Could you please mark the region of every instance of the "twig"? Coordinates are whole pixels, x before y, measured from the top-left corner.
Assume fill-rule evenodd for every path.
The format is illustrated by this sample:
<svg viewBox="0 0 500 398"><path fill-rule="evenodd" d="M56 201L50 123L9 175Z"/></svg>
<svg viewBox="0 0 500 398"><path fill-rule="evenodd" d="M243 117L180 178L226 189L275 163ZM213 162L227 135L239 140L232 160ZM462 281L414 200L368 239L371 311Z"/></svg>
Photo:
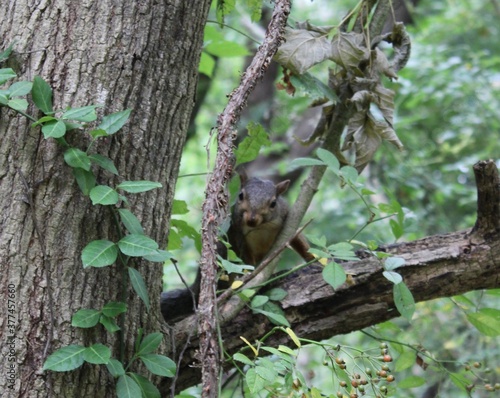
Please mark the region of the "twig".
<svg viewBox="0 0 500 398"><path fill-rule="evenodd" d="M228 195L225 187L231 176L234 165L233 146L235 135L235 127L249 95L258 81L262 78L279 46L282 42L287 19L291 6L290 0L276 0L274 11L263 43L259 48L251 63L243 75L239 86L230 94L228 104L218 119L217 128L217 135L218 149L216 157L214 170L207 183L206 198L203 205L202 232L202 254L200 264L202 275L201 281L198 317L198 326L200 338L200 349L199 353L202 364L202 397L216 397L218 390L217 386L220 367L221 354L217 336L216 313L216 296L215 292L217 263L216 258L216 240L221 222L228 216Z"/></svg>

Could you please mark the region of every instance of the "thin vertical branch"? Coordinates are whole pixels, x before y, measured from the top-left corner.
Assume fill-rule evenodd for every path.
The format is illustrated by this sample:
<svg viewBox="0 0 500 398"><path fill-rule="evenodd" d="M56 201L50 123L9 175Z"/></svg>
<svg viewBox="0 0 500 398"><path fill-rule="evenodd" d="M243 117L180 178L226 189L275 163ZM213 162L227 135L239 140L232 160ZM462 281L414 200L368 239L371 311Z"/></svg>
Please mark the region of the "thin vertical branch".
<svg viewBox="0 0 500 398"><path fill-rule="evenodd" d="M217 136L218 148L213 172L207 182L205 200L203 204L202 235L202 252L200 266L202 274L198 312L198 324L200 340L199 358L202 365L202 397L216 397L218 393L218 383L220 371L221 355L217 335L216 300L215 290L217 265L216 260L216 244L219 227L228 214L228 195L226 189L227 183L231 177L234 165L233 146L235 135L235 128L248 97L258 81L262 78L283 39L284 31L291 6L290 0L276 0L273 15L264 40L240 81L240 85L230 94L228 103L225 109L218 118L217 129Z"/></svg>

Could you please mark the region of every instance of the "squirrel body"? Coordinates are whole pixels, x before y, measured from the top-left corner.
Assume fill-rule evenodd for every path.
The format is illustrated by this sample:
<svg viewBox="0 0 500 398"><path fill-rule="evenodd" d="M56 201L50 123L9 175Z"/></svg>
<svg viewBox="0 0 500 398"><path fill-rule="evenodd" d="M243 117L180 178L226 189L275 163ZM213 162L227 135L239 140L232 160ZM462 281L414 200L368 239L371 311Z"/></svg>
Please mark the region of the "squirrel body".
<svg viewBox="0 0 500 398"><path fill-rule="evenodd" d="M227 237L232 249L245 264L257 266L266 257L281 231L289 211L289 207L286 201L281 195L288 189L290 181L286 180L276 184L270 181L257 178L248 178L245 172L239 172L241 185L241 189L231 214L231 224L227 232ZM198 300L201 277L200 269L198 271L196 279L189 289L179 289L161 293L161 309L163 316L167 322L175 322L193 313L194 308L193 299ZM311 261L315 258L308 252L309 246L305 238L300 234L291 241L291 247L307 261ZM226 257L226 248L221 242L218 246L219 255Z"/></svg>

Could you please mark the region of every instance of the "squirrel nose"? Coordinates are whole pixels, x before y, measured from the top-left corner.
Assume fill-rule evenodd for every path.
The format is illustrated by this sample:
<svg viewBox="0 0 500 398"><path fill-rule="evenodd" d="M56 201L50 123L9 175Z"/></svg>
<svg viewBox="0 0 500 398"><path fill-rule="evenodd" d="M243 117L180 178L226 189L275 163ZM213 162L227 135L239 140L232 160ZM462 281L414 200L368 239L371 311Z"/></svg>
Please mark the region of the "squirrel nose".
<svg viewBox="0 0 500 398"><path fill-rule="evenodd" d="M254 214L255 213L250 213L247 219L247 225L250 227L254 227L258 226L259 222L259 218L258 215Z"/></svg>

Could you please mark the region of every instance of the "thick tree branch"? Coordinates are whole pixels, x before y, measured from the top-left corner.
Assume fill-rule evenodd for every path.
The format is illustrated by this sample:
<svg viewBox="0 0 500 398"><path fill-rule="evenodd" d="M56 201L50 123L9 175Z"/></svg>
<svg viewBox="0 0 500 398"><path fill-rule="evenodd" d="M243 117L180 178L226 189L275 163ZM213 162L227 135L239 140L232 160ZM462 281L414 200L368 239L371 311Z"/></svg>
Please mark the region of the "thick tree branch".
<svg viewBox="0 0 500 398"><path fill-rule="evenodd" d="M369 257L356 262L343 263L346 273L353 275L353 283L344 285L335 291L323 280L320 267L309 267L284 279L277 285L287 291L288 295L282 302L282 307L293 329L300 337L319 340L361 329L399 316L393 301L392 283L383 277L381 264L375 257ZM398 269L417 302L456 295L473 290L500 287L500 230L480 237L476 227L474 231L470 230L428 237L413 242L396 244L385 248L390 254L406 259L406 264ZM232 354L244 345L239 337L243 336L252 341L258 339L271 330L273 326L264 316L254 314L246 307L229 323L223 327L222 336L226 351ZM478 215L488 220L498 209L500 198L495 192L498 188L498 172L492 161L478 163L475 167L479 195L478 203L491 198L490 205L485 208L479 205ZM199 382L199 370L189 366L195 359L194 353L197 343L195 339L191 348L186 351L178 385L183 388ZM182 341L188 335L194 321L193 316L176 325L174 330L176 341ZM277 332L265 341L267 345L291 344L288 335Z"/></svg>
<svg viewBox="0 0 500 398"><path fill-rule="evenodd" d="M242 77L240 84L230 95L230 99L225 109L218 119L217 130L218 148L214 170L207 183L206 198L203 207L202 232L202 254L200 265L202 273L198 314L198 324L200 340L200 346L199 359L202 365L203 397L216 397L218 393L218 384L220 364L220 350L217 334L216 297L215 293L217 264L216 259L216 241L222 221L227 217L228 209L228 196L226 190L226 184L231 177L234 164L233 151L233 143L235 136L235 127L239 119L243 108L250 93L264 74L283 39L284 30L291 5L289 0L277 0L273 14L263 43Z"/></svg>

